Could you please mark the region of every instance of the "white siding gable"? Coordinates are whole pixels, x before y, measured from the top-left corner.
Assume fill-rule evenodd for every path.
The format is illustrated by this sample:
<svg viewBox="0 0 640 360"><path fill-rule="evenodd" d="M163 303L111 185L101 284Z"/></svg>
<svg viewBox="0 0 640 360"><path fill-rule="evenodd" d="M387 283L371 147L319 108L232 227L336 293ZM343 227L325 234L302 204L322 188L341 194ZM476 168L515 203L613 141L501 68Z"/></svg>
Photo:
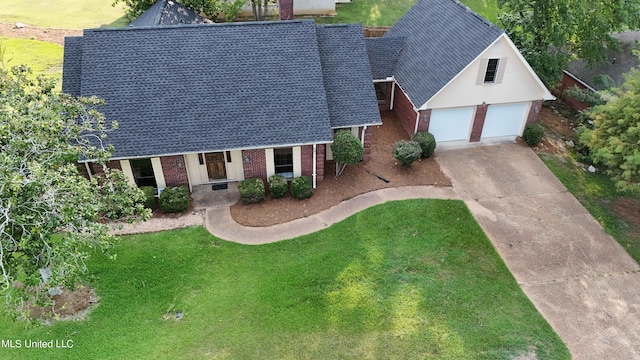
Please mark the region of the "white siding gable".
<svg viewBox="0 0 640 360"><path fill-rule="evenodd" d="M478 57L419 109L425 109L430 108L435 109L478 105L483 103L490 104L524 102L543 99L548 100L555 99L529 66L508 37L504 33ZM486 71L488 60L493 58L500 59L498 70L498 82L485 84L482 80Z"/></svg>

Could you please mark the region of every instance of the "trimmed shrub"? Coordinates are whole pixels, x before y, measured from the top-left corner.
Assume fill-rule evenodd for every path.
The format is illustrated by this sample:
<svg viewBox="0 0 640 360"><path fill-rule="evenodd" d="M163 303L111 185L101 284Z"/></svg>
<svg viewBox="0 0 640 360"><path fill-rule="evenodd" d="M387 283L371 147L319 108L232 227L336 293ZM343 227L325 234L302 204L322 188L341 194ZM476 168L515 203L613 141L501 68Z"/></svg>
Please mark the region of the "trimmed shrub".
<svg viewBox="0 0 640 360"><path fill-rule="evenodd" d="M140 187L140 188L143 192L145 196L144 206L149 209L153 209L155 206L155 191L153 186L142 186L144 187Z"/></svg>
<svg viewBox="0 0 640 360"><path fill-rule="evenodd" d="M281 198L285 196L288 190L288 184L286 179L284 176L275 174L269 177L269 186L270 194L272 198Z"/></svg>
<svg viewBox="0 0 640 360"><path fill-rule="evenodd" d="M265 199L265 185L262 179L258 178L250 178L244 180L240 182L238 188L243 204L249 204L261 202Z"/></svg>
<svg viewBox="0 0 640 360"><path fill-rule="evenodd" d="M164 189L161 193L159 197L159 205L161 210L166 213L170 213L181 212L186 211L189 206L189 196L187 187L183 186L179 186L177 187L168 187Z"/></svg>
<svg viewBox="0 0 640 360"><path fill-rule="evenodd" d="M340 130L335 133L333 143L330 145L332 150L333 158L336 162L336 177L338 177L344 170L347 164L355 164L362 160L364 153L364 149L359 139L347 130Z"/></svg>
<svg viewBox="0 0 640 360"><path fill-rule="evenodd" d="M393 155L397 160L401 162L403 166L408 167L415 161L420 158L422 151L421 147L417 142L401 140L394 144L392 152Z"/></svg>
<svg viewBox="0 0 640 360"><path fill-rule="evenodd" d="M427 158L431 157L436 147L436 142L434 137L431 133L427 132L416 132L412 137L412 141L417 142L421 148L421 158Z"/></svg>
<svg viewBox="0 0 640 360"><path fill-rule="evenodd" d="M523 134L523 138L528 145L533 147L539 144L542 139L544 132L543 128L537 123L529 124L525 127Z"/></svg>
<svg viewBox="0 0 640 360"><path fill-rule="evenodd" d="M292 193L293 197L299 200L310 198L313 194L313 190L312 181L310 177L306 176L300 176L302 177L297 177L293 179L291 185Z"/></svg>

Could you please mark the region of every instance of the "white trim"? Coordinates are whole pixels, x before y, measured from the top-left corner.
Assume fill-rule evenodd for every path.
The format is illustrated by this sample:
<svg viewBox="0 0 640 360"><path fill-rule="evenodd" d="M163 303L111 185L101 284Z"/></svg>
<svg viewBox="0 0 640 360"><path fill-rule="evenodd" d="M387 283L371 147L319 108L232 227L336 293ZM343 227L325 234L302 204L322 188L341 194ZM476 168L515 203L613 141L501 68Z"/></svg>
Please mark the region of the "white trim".
<svg viewBox="0 0 640 360"><path fill-rule="evenodd" d="M268 148L270 149L265 149L265 154L266 172L267 178L275 174L274 150L273 148L272 148Z"/></svg>
<svg viewBox="0 0 640 360"><path fill-rule="evenodd" d="M153 157L152 159L151 157L151 162L154 173L155 181L156 179L156 184L158 189L162 189L166 188L166 184L162 168L161 162L159 157Z"/></svg>
<svg viewBox="0 0 640 360"><path fill-rule="evenodd" d="M89 180L93 180L93 175L91 171L91 169L88 162L85 162L84 164L89 177Z"/></svg>
<svg viewBox="0 0 640 360"><path fill-rule="evenodd" d="M301 155L301 147L293 147L292 149L293 161L293 175L294 177L298 177L302 175L301 166L301 160L302 162Z"/></svg>
<svg viewBox="0 0 640 360"><path fill-rule="evenodd" d="M312 153L313 162L312 181L314 190L316 188L317 178L317 145L315 144L313 144L313 155Z"/></svg>
<svg viewBox="0 0 640 360"><path fill-rule="evenodd" d="M134 186L137 186L135 180L130 163L128 160L120 160L120 165L123 173L127 179L130 184Z"/></svg>
<svg viewBox="0 0 640 360"><path fill-rule="evenodd" d="M395 79L392 75L391 77L387 77L386 79L374 79L373 82L374 83L391 82L396 80Z"/></svg>
<svg viewBox="0 0 640 360"><path fill-rule="evenodd" d="M414 134L416 134L418 130L418 127L420 119L420 110L417 110L416 113L417 114L416 119L414 131Z"/></svg>
<svg viewBox="0 0 640 360"><path fill-rule="evenodd" d="M390 110L393 110L395 96L395 92L396 82L394 79L394 82L392 84L391 96L390 105Z"/></svg>
<svg viewBox="0 0 640 360"><path fill-rule="evenodd" d="M189 188L189 192L191 193L193 189L192 188L191 178L190 178L187 160L186 158L186 154L184 154L182 155L183 159L183 163L184 169L186 172L188 183Z"/></svg>
<svg viewBox="0 0 640 360"><path fill-rule="evenodd" d="M516 55L525 66L539 86L543 87L545 94L541 100L556 100L555 96L553 96L528 63L524 58L515 45L507 35L504 32L489 45L475 58L471 61L457 74L442 87L423 104L421 106L418 110L424 110L428 109L427 104L452 83L473 64L479 59L483 57L485 53L499 41L503 38L507 41L508 45L515 51Z"/></svg>

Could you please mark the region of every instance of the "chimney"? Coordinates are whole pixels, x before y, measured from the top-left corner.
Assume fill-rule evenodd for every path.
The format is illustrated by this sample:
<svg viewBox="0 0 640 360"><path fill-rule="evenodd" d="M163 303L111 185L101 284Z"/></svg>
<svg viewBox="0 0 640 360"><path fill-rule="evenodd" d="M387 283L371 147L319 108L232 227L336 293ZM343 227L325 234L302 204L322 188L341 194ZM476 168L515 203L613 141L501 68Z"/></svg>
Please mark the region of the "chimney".
<svg viewBox="0 0 640 360"><path fill-rule="evenodd" d="M281 20L293 20L293 0L278 0L279 6L280 21Z"/></svg>

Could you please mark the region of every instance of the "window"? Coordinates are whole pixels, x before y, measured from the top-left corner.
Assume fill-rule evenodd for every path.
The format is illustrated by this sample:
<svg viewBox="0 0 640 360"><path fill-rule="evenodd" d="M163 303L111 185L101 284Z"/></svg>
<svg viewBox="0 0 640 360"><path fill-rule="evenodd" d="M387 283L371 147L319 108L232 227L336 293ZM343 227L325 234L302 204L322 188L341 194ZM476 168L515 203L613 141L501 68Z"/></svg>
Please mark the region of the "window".
<svg viewBox="0 0 640 360"><path fill-rule="evenodd" d="M484 83L495 83L497 78L499 62L500 59L496 58L493 58L488 60L486 71L484 77Z"/></svg>
<svg viewBox="0 0 640 360"><path fill-rule="evenodd" d="M275 173L283 176L287 178L293 178L293 148L281 148L279 149L274 149L274 153Z"/></svg>
<svg viewBox="0 0 640 360"><path fill-rule="evenodd" d="M134 160L130 160L130 163L136 185L139 187L146 186L153 186L155 189L157 186L151 161L151 159L136 159Z"/></svg>
<svg viewBox="0 0 640 360"><path fill-rule="evenodd" d="M376 96L378 101L378 103L385 103L387 98L387 89L388 83L374 83L374 87L376 92Z"/></svg>

